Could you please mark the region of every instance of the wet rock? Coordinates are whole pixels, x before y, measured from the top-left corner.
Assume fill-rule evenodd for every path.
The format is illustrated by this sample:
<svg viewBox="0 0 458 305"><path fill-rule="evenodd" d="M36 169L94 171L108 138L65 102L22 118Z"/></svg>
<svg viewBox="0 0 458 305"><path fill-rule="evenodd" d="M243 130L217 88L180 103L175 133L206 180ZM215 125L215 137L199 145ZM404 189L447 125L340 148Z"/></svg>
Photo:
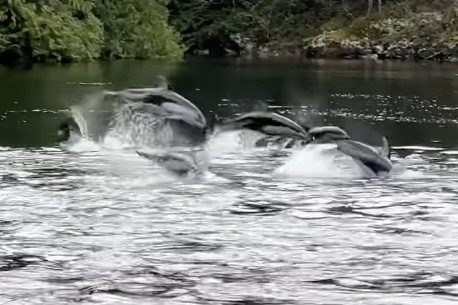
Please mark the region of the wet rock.
<svg viewBox="0 0 458 305"><path fill-rule="evenodd" d="M378 55L376 54L367 54L369 55L365 55L361 56L362 59L373 60L378 60Z"/></svg>
<svg viewBox="0 0 458 305"><path fill-rule="evenodd" d="M418 56L422 59L426 59L432 57L436 52L436 51L432 49L422 48L418 50Z"/></svg>
<svg viewBox="0 0 458 305"><path fill-rule="evenodd" d="M363 59L383 59L416 60L456 61L458 57L458 47L456 41L457 34L452 26L453 22L444 17L446 13L436 12L426 12L421 13L411 13L403 17L389 17L379 20L358 18L346 28L341 28L333 30L328 29L313 39L307 39L305 49L308 57Z"/></svg>

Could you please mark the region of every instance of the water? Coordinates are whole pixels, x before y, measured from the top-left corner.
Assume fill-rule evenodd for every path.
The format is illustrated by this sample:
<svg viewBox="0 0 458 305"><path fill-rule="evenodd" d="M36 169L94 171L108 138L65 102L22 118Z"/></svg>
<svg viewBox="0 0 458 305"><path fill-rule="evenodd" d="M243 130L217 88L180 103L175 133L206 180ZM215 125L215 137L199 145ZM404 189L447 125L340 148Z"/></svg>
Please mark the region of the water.
<svg viewBox="0 0 458 305"><path fill-rule="evenodd" d="M194 61L172 66L141 62L119 62L111 64L85 64L63 67L38 67L28 71L0 70L2 105L0 109L0 304L346 304L456 304L458 300L458 229L457 107L458 69L455 65L358 62L311 62L307 63ZM196 103L207 116L210 122L266 104L274 111L319 124L338 124L345 128L360 130L358 122L363 122L387 135L394 148L393 156L397 169L392 176L381 179L363 179L336 172L316 155L301 156L297 150L247 149L237 146L236 137L227 136L212 140L208 145L210 160L209 172L199 178L177 178L115 143L80 142L67 152L56 143L56 129L70 106L81 101L86 93L101 88L80 83L107 83L106 89L151 85L156 73L166 74L176 90Z"/></svg>

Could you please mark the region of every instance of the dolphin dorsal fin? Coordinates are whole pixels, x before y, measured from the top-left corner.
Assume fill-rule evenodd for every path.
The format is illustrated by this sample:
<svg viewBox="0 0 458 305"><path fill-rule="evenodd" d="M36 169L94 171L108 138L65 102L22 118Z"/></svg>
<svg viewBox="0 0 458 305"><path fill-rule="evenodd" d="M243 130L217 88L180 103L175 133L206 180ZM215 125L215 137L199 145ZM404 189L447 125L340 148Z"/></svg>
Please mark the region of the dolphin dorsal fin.
<svg viewBox="0 0 458 305"><path fill-rule="evenodd" d="M383 144L381 148L381 151L382 155L388 158L390 158L390 146L388 141L386 137L384 136L383 135L382 140Z"/></svg>

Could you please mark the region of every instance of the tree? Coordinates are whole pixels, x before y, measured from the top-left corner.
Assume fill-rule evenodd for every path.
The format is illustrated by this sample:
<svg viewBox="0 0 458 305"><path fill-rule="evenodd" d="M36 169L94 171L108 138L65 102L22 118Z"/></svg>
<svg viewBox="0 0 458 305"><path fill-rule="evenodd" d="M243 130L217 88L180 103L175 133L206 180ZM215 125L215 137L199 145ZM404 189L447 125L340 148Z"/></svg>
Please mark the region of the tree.
<svg viewBox="0 0 458 305"><path fill-rule="evenodd" d="M373 4L374 0L368 0L368 6L367 15L370 15L372 11L373 7ZM377 8L379 15L381 12L381 1L383 0L377 0Z"/></svg>
<svg viewBox="0 0 458 305"><path fill-rule="evenodd" d="M137 58L163 58L176 59L181 57L183 51L178 33L167 24L168 13L164 3L152 0L148 1L134 0L3 0L0 5L0 60L29 62L51 60L60 62L67 61L89 60L104 57Z"/></svg>

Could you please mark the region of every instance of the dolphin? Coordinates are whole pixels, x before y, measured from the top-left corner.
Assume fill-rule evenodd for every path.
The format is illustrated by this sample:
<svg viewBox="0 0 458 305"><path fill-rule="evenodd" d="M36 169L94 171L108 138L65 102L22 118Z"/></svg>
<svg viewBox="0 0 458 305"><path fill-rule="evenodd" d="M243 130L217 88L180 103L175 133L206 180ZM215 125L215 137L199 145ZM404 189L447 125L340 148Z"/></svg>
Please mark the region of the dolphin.
<svg viewBox="0 0 458 305"><path fill-rule="evenodd" d="M238 116L232 119L226 120L219 124L218 129L219 132L240 130L248 129L262 133L266 138L285 139L304 140L308 139L307 133L305 129L295 122L279 114L266 111L253 111Z"/></svg>
<svg viewBox="0 0 458 305"><path fill-rule="evenodd" d="M351 139L347 132L336 126L322 126L309 129L309 139L306 144L324 144L335 143L338 151L339 151L353 158L358 164L358 165L368 169L377 176L384 172L389 173L392 169L393 165L389 157L389 146L387 138L383 136L382 143L383 141L382 147L378 149L362 142Z"/></svg>
<svg viewBox="0 0 458 305"><path fill-rule="evenodd" d="M360 132L354 136L350 136L346 131L339 127L335 126L322 126L318 127L314 127L309 129L308 133L309 137L314 138L314 143L322 142L326 142L330 140L347 140L351 139L359 142L374 148L382 155L389 158L391 152L389 143L386 137L379 134L374 131L371 131L371 137L369 138L360 136L364 132Z"/></svg>
<svg viewBox="0 0 458 305"><path fill-rule="evenodd" d="M159 76L160 83L158 87L146 88L133 88L116 91L103 91L106 96L114 97L116 103L122 104L135 103L143 103L142 109L147 112L157 117L162 119L170 125L178 134L185 135L190 138L194 144L202 144L205 140L208 134L208 128L206 119L201 110L189 100L177 93L171 90L168 82L163 76Z"/></svg>
<svg viewBox="0 0 458 305"><path fill-rule="evenodd" d="M139 156L143 157L152 161L156 164L164 168L168 171L178 176L187 176L193 174L201 174L201 169L199 165L192 152L178 152L174 151L154 152L149 152L135 151Z"/></svg>
<svg viewBox="0 0 458 305"><path fill-rule="evenodd" d="M337 149L356 160L357 160L372 171L375 175L379 175L384 172L384 173L388 173L393 169L393 165L389 158L383 155L378 151L372 147L366 144L357 141L349 140L339 140L335 143L337 144Z"/></svg>
<svg viewBox="0 0 458 305"><path fill-rule="evenodd" d="M103 91L108 95L116 96L118 102L141 102L145 104L150 104L162 108L161 111L157 111L157 113L161 113L168 118L177 119L180 115L190 119L191 117L196 121L195 123L202 126L206 125L206 119L200 109L189 100L172 90L170 84L164 76L161 75L157 76L159 84L157 87L135 88L130 88L118 91Z"/></svg>
<svg viewBox="0 0 458 305"><path fill-rule="evenodd" d="M127 89L119 91L106 91L105 94L115 96L117 102L123 103L136 102L140 102L151 106L150 109L152 113L171 120L181 120L191 125L203 128L206 128L206 121L205 117L199 108L198 108L191 102L182 96L175 92L168 90L153 88L144 88L142 89Z"/></svg>
<svg viewBox="0 0 458 305"><path fill-rule="evenodd" d="M316 143L325 143L329 141L336 140L341 140L350 139L349 135L344 130L339 127L335 126L320 126L318 127L314 127L308 130L309 141L310 140Z"/></svg>

